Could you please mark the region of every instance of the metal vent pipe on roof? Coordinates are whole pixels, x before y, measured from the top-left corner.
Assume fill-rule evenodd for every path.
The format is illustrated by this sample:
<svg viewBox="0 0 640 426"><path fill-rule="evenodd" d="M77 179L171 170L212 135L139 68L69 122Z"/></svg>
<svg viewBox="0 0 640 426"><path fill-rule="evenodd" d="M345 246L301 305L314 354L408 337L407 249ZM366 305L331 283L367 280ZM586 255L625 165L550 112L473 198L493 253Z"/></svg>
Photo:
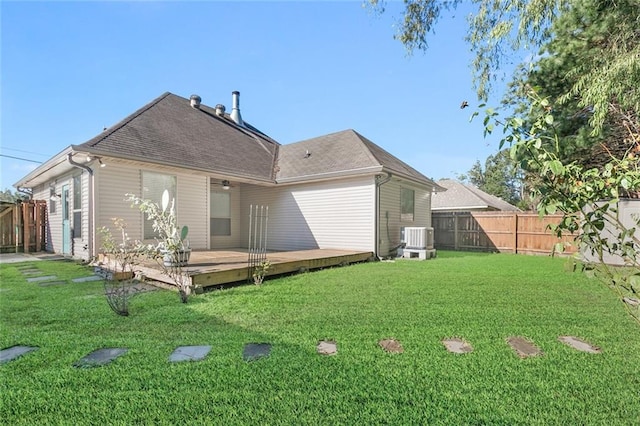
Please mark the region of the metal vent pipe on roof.
<svg viewBox="0 0 640 426"><path fill-rule="evenodd" d="M230 115L230 117L234 122L240 126L244 126L244 124L240 113L239 104L239 99L240 93L239 91L236 91L232 92L232 111Z"/></svg>
<svg viewBox="0 0 640 426"><path fill-rule="evenodd" d="M201 101L201 97L197 95L193 94L195 95L191 95L190 99L190 103L191 107L198 109L200 108Z"/></svg>
<svg viewBox="0 0 640 426"><path fill-rule="evenodd" d="M224 114L226 110L225 106L221 104L217 104L215 107L215 111L216 115L221 117L225 115Z"/></svg>

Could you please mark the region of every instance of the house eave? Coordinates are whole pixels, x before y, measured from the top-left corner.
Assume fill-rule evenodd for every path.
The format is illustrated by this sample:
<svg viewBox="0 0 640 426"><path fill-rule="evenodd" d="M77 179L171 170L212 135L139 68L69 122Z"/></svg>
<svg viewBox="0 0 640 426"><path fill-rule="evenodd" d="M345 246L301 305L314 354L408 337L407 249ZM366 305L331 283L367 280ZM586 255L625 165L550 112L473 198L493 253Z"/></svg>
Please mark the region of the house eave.
<svg viewBox="0 0 640 426"><path fill-rule="evenodd" d="M194 167L189 166L178 162L154 161L148 158L128 155L127 156L119 155L116 153L93 149L87 149L87 147L72 145L72 148L77 152L85 153L91 155L141 163L154 165L164 167L170 167L174 169L179 169L202 173L214 177L235 180L240 182L266 184L264 185L274 184L273 179L253 175L249 175L235 172L231 170L218 170Z"/></svg>
<svg viewBox="0 0 640 426"><path fill-rule="evenodd" d="M73 169L74 167L68 163L67 158L68 154L74 150L69 146L40 165L35 169L12 185L17 188L32 188L41 184L49 180L54 177L64 173Z"/></svg>
<svg viewBox="0 0 640 426"><path fill-rule="evenodd" d="M481 205L479 206L473 206L451 207L432 207L432 211L463 211L480 210L484 210L489 209L492 207L485 205Z"/></svg>
<svg viewBox="0 0 640 426"><path fill-rule="evenodd" d="M423 186L431 187L432 191L437 192L446 191L446 189L438 185L432 180L427 178L427 180L417 178L404 173L399 172L386 168L382 171L389 173L395 177L418 185Z"/></svg>
<svg viewBox="0 0 640 426"><path fill-rule="evenodd" d="M306 175L297 176L282 178L276 178L276 184L289 184L306 182L321 181L345 177L353 177L365 175L374 175L381 172L384 169L380 166L372 166L363 168L335 171L323 173L317 173Z"/></svg>

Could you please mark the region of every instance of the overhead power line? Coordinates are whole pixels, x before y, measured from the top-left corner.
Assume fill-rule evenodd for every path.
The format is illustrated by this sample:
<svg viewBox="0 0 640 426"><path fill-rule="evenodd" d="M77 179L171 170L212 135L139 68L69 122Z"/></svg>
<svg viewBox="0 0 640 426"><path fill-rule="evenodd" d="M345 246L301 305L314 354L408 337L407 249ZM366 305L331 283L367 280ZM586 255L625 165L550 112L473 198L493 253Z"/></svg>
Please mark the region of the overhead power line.
<svg viewBox="0 0 640 426"><path fill-rule="evenodd" d="M3 154L0 154L1 157L5 157L9 158L14 159L31 162L39 164L43 164L41 163L43 162L34 160L29 159L12 156Z"/></svg>
<svg viewBox="0 0 640 426"><path fill-rule="evenodd" d="M14 148L3 146L1 148L0 146L0 150L7 150L19 152L36 155L44 157L49 157L51 156L40 152L36 152L25 150Z"/></svg>

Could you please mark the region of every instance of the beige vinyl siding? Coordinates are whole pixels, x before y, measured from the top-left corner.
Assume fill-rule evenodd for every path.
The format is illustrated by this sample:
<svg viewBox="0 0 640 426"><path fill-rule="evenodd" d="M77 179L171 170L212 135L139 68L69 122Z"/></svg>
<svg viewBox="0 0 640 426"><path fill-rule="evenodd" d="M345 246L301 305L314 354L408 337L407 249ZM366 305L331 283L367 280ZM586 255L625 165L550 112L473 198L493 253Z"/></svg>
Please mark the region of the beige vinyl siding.
<svg viewBox="0 0 640 426"><path fill-rule="evenodd" d="M188 239L192 249L204 249L208 248L208 192L208 180L206 177L194 175L179 175L177 177L177 218L179 226L187 225L189 228Z"/></svg>
<svg viewBox="0 0 640 426"><path fill-rule="evenodd" d="M162 173L171 174L171 172L159 171L149 168L142 169L138 167L110 162L108 166L98 171L95 175L96 195L96 229L105 226L115 231L113 227L112 218L118 217L124 219L127 224L128 237L135 240L142 238L143 228L143 216L137 208L131 208L131 203L125 200L125 194L130 193L141 194L141 171L154 171ZM203 176L175 174L177 178L177 217L179 225L187 225L189 229L189 241L192 249L206 249L208 241L207 194L207 178ZM97 248L98 252L101 245L98 234Z"/></svg>
<svg viewBox="0 0 640 426"><path fill-rule="evenodd" d="M119 218L124 220L127 226L128 237L133 240L139 240L142 236L142 216L139 210L130 207L131 203L125 200L127 193L140 193L140 173L138 169L110 162L107 167L96 169L94 173L96 221L95 225L96 233L96 252L100 252L102 245L100 233L96 231L102 227L110 229L117 242L120 236L113 224L113 218Z"/></svg>
<svg viewBox="0 0 640 426"><path fill-rule="evenodd" d="M375 239L374 233L375 209L375 186L373 176L268 188L248 186L244 189L242 207L243 218L242 233L244 241L248 241L248 220L249 204L269 206L268 237L268 248L275 250L296 250L322 248L344 249L374 251Z"/></svg>
<svg viewBox="0 0 640 426"><path fill-rule="evenodd" d="M222 189L219 183L211 183L211 191L228 193L230 197L230 214L231 236L210 236L210 245L211 249L223 249L243 247L247 247L248 235L246 240L242 238L242 230L243 216L248 216L248 207L245 214L241 207L241 200L244 195L243 186L237 185L232 185L230 189L226 190ZM208 229L208 235L210 234L210 229ZM211 216L209 211L208 216Z"/></svg>
<svg viewBox="0 0 640 426"><path fill-rule="evenodd" d="M392 180L384 184L380 188L380 197L379 236L380 242L379 255L384 257L390 254L390 250L400 244L401 233L400 228L405 226L418 227L431 227L431 188L416 185L409 182L393 178ZM401 216L400 212L401 206L400 198L401 188L405 188L414 190L415 197L414 212L414 221L400 221Z"/></svg>

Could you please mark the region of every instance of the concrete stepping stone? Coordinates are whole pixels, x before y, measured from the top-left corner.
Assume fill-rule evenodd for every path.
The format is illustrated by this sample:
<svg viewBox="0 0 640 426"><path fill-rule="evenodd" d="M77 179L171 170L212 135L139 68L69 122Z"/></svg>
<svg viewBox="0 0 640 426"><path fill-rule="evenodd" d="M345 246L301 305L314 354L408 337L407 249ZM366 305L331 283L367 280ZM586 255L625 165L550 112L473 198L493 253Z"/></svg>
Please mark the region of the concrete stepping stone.
<svg viewBox="0 0 640 426"><path fill-rule="evenodd" d="M181 346L176 348L173 352L169 357L169 362L196 361L204 359L210 351L212 347L210 346Z"/></svg>
<svg viewBox="0 0 640 426"><path fill-rule="evenodd" d="M602 352L601 348L594 346L587 342L583 340L573 336L560 336L558 339L562 342L571 347L579 351L591 353L598 354Z"/></svg>
<svg viewBox="0 0 640 426"><path fill-rule="evenodd" d="M41 282L38 284L42 287L45 287L53 285L60 285L67 284L67 282L62 280L56 280L52 281Z"/></svg>
<svg viewBox="0 0 640 426"><path fill-rule="evenodd" d="M515 336L507 338L507 342L520 358L525 358L543 355L543 351L530 341L523 337Z"/></svg>
<svg viewBox="0 0 640 426"><path fill-rule="evenodd" d="M41 270L37 269L28 269L26 270L22 270L20 271L23 275L28 276L39 275L43 273Z"/></svg>
<svg viewBox="0 0 640 426"><path fill-rule="evenodd" d="M38 282L49 281L57 279L57 276L53 275L49 275L47 276L43 276L28 278L27 279L28 282Z"/></svg>
<svg viewBox="0 0 640 426"><path fill-rule="evenodd" d="M80 283L97 281L101 281L104 279L103 278L97 275L93 275L89 276L72 279L72 282L76 283Z"/></svg>
<svg viewBox="0 0 640 426"><path fill-rule="evenodd" d="M316 349L317 349L317 353L323 355L333 355L337 354L337 343L334 341L320 341L317 346Z"/></svg>
<svg viewBox="0 0 640 426"><path fill-rule="evenodd" d="M635 298L629 297L625 297L621 300L623 300L623 302L633 307L635 307L640 306L640 300Z"/></svg>
<svg viewBox="0 0 640 426"><path fill-rule="evenodd" d="M34 347L17 345L12 347L7 348L0 351L0 364L3 364L15 359L23 355L38 349L38 347Z"/></svg>
<svg viewBox="0 0 640 426"><path fill-rule="evenodd" d="M104 348L92 352L81 359L75 363L74 362L74 367L79 368L90 368L102 366L108 364L117 358L125 354L129 350L125 348Z"/></svg>
<svg viewBox="0 0 640 426"><path fill-rule="evenodd" d="M449 338L441 341L445 347L449 352L457 354L464 354L469 353L473 351L473 347L469 343L464 340L460 338Z"/></svg>
<svg viewBox="0 0 640 426"><path fill-rule="evenodd" d="M394 339L383 339L385 340L380 340L378 343L381 348L386 352L391 353L401 353L405 352L400 342Z"/></svg>
<svg viewBox="0 0 640 426"><path fill-rule="evenodd" d="M261 358L270 356L271 347L272 345L268 343L249 343L244 346L243 353L243 359L248 362L254 361Z"/></svg>
<svg viewBox="0 0 640 426"><path fill-rule="evenodd" d="M20 270L29 269L35 269L37 268L33 265L29 264L24 264L26 265L17 266L16 269Z"/></svg>

